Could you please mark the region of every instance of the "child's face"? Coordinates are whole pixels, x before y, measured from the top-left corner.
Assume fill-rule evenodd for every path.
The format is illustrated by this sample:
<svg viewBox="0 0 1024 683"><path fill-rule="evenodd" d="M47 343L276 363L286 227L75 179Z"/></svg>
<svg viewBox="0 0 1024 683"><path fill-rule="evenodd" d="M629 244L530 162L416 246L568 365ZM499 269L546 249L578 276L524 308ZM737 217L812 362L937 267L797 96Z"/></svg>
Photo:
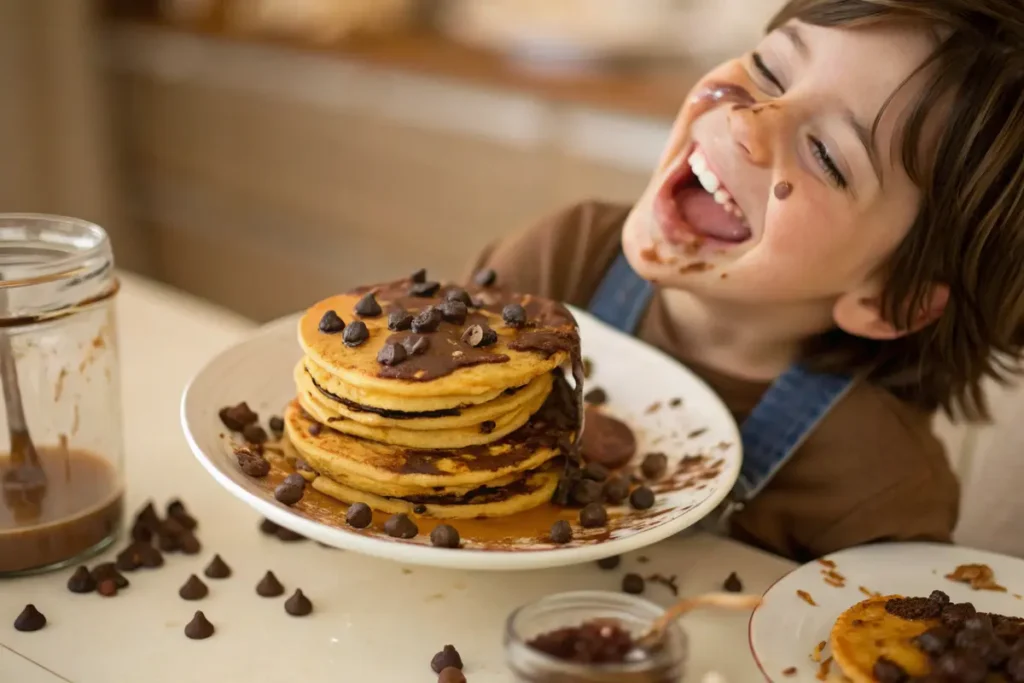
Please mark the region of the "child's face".
<svg viewBox="0 0 1024 683"><path fill-rule="evenodd" d="M905 236L917 214L922 195L901 166L898 131L921 86L916 81L901 90L900 85L936 49L936 39L925 30L891 27L852 29L823 28L795 22L766 36L755 51L720 66L704 77L690 93L679 114L657 171L627 220L622 240L631 265L645 278L701 295L736 301L772 303L819 302L833 307L844 295L877 296L882 266ZM885 111L872 145L871 127L884 107ZM899 90L890 107L885 102Z"/></svg>

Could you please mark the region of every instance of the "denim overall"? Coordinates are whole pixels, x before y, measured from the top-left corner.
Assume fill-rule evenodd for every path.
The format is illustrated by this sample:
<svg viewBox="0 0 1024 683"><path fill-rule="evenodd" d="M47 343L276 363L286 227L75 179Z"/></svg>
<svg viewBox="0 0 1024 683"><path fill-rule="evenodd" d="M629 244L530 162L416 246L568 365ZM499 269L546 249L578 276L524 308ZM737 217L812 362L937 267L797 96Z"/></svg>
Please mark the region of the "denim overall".
<svg viewBox="0 0 1024 683"><path fill-rule="evenodd" d="M755 497L793 455L821 420L855 383L851 377L814 373L796 363L778 377L740 427L743 452L741 472L718 521L725 526L730 514ZM634 334L646 310L654 291L653 286L635 273L621 252L606 273L588 307L590 313L604 322L628 334Z"/></svg>

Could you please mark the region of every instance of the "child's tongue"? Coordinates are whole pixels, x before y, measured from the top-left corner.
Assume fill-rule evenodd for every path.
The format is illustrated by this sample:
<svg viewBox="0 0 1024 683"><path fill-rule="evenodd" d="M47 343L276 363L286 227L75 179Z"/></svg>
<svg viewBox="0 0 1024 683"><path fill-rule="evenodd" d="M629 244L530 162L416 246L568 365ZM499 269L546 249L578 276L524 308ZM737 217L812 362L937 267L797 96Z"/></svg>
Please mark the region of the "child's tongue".
<svg viewBox="0 0 1024 683"><path fill-rule="evenodd" d="M750 228L734 215L726 211L724 207L716 202L712 195L702 188L687 187L677 193L675 197L676 206L682 219L698 234L725 242L739 243L751 238Z"/></svg>

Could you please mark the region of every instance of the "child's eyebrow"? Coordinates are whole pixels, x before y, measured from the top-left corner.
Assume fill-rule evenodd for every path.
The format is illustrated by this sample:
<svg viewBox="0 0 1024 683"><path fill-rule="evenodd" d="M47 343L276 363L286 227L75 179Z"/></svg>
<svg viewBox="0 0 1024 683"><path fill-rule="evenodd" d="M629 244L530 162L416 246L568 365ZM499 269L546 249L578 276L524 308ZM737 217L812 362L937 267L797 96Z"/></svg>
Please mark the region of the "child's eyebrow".
<svg viewBox="0 0 1024 683"><path fill-rule="evenodd" d="M846 121L854 128L857 135L868 154L872 166L880 185L884 187L884 178L881 165L874 142L874 136L871 130L860 122L852 111L848 108L844 112Z"/></svg>
<svg viewBox="0 0 1024 683"><path fill-rule="evenodd" d="M809 57L810 50L798 27L792 24L786 24L779 28L780 33L790 39L799 54L805 58Z"/></svg>

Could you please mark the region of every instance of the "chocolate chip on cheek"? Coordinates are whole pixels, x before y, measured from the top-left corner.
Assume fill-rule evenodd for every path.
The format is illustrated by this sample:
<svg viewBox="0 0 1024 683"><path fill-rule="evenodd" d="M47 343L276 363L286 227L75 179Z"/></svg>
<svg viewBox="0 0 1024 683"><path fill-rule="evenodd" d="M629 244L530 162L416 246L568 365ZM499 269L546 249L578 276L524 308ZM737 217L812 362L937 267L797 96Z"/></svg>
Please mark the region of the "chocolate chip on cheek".
<svg viewBox="0 0 1024 683"><path fill-rule="evenodd" d="M402 346L406 349L408 356L415 356L424 354L430 348L430 342L427 337L420 335L412 335L402 339Z"/></svg>
<svg viewBox="0 0 1024 683"><path fill-rule="evenodd" d="M349 526L360 529L368 527L372 521L372 510L364 503L355 503L349 507L346 516L346 521Z"/></svg>
<svg viewBox="0 0 1024 683"><path fill-rule="evenodd" d="M334 310L328 310L323 315L319 323L318 328L323 334L334 334L342 331L345 327L345 323Z"/></svg>
<svg viewBox="0 0 1024 683"><path fill-rule="evenodd" d="M475 274L474 283L481 287L491 287L496 283L497 275L493 269L484 269Z"/></svg>
<svg viewBox="0 0 1024 683"><path fill-rule="evenodd" d="M557 520L552 526L549 533L551 541L557 544L567 544L573 539L573 533L570 524L564 520Z"/></svg>
<svg viewBox="0 0 1024 683"><path fill-rule="evenodd" d="M409 313L403 310L397 310L391 312L388 317L388 329L394 331L402 331L410 329L413 321L413 316Z"/></svg>
<svg viewBox="0 0 1024 683"><path fill-rule="evenodd" d="M296 472L287 476L284 481L275 488L274 492L274 496L277 501L289 506L294 505L302 499L305 487L305 479Z"/></svg>
<svg viewBox="0 0 1024 683"><path fill-rule="evenodd" d="M468 315L468 310L466 305L459 301L446 301L441 305L440 309L442 316L445 321L453 324L460 325L464 323Z"/></svg>
<svg viewBox="0 0 1024 683"><path fill-rule="evenodd" d="M585 528L598 528L606 525L608 521L607 510L599 503L594 502L586 505L580 512L579 517L581 525Z"/></svg>
<svg viewBox="0 0 1024 683"><path fill-rule="evenodd" d="M502 318L506 326L514 328L521 328L525 326L527 321L527 315L525 310L521 304L511 303L503 307L502 314Z"/></svg>
<svg viewBox="0 0 1024 683"><path fill-rule="evenodd" d="M909 677L907 672L897 663L884 657L879 657L873 668L873 677L880 683L904 683Z"/></svg>
<svg viewBox="0 0 1024 683"><path fill-rule="evenodd" d="M630 497L630 502L633 508L639 510L646 510L654 506L655 498L653 491L649 488L645 486L641 486L633 491Z"/></svg>
<svg viewBox="0 0 1024 683"><path fill-rule="evenodd" d="M602 405L607 402L607 396L605 391L600 388L594 388L584 394L584 401L588 404L596 406Z"/></svg>
<svg viewBox="0 0 1024 683"><path fill-rule="evenodd" d="M597 561L598 567L604 570L615 570L621 563L621 556L610 556L612 557L603 558Z"/></svg>
<svg viewBox="0 0 1024 683"><path fill-rule="evenodd" d="M488 420L481 423L479 427L481 434L489 434L493 432L496 427L496 422Z"/></svg>
<svg viewBox="0 0 1024 683"><path fill-rule="evenodd" d="M415 523L405 513L399 513L390 517L385 523L385 532L391 537L403 539L410 539L415 537L419 531Z"/></svg>
<svg viewBox="0 0 1024 683"><path fill-rule="evenodd" d="M248 443L255 444L263 444L269 439L266 431L262 427L257 424L246 425L242 432L243 437Z"/></svg>
<svg viewBox="0 0 1024 683"><path fill-rule="evenodd" d="M354 308L354 312L361 317L368 318L379 317L382 313L382 309L376 299L374 292L368 292L357 302Z"/></svg>
<svg viewBox="0 0 1024 683"><path fill-rule="evenodd" d="M14 628L20 632L32 632L40 630L45 627L47 621L45 616L32 604L27 604L22 611L14 621Z"/></svg>
<svg viewBox="0 0 1024 683"><path fill-rule="evenodd" d="M348 324L345 328L343 334L343 341L346 346L352 347L356 347L362 344L368 340L370 335L367 326L361 321L355 321Z"/></svg>
<svg viewBox="0 0 1024 683"><path fill-rule="evenodd" d="M457 530L453 527L444 523L434 528L430 535L431 544L438 547L453 549L459 547L461 542L460 536Z"/></svg>
<svg viewBox="0 0 1024 683"><path fill-rule="evenodd" d="M615 504L619 504L626 500L629 495L629 490L630 486L628 481L621 477L614 477L606 482L603 489L603 494L604 498L608 503Z"/></svg>
<svg viewBox="0 0 1024 683"><path fill-rule="evenodd" d="M444 645L442 650L434 655L431 660L431 668L435 673L439 673L443 670L447 668L463 669L463 662L460 655L453 645Z"/></svg>
<svg viewBox="0 0 1024 683"><path fill-rule="evenodd" d="M410 287L409 294L414 297L429 298L435 295L440 288L440 283L433 281L427 281L420 283L415 283Z"/></svg>
<svg viewBox="0 0 1024 683"><path fill-rule="evenodd" d="M460 302L466 306L467 308L473 305L472 299L466 290L459 288L451 288L444 295L445 301L453 301Z"/></svg>
<svg viewBox="0 0 1024 683"><path fill-rule="evenodd" d="M436 331L442 321L442 314L436 307L430 306L421 311L413 320L411 328L414 333L431 333Z"/></svg>
<svg viewBox="0 0 1024 683"><path fill-rule="evenodd" d="M386 366L394 366L398 365L407 359L408 353L404 346L394 343L386 343L378 353L377 358L378 362Z"/></svg>
<svg viewBox="0 0 1024 683"><path fill-rule="evenodd" d="M413 273L410 277L410 281L413 283L422 283L426 282L427 277L427 273L426 269L421 268Z"/></svg>
<svg viewBox="0 0 1024 683"><path fill-rule="evenodd" d="M667 469L667 456L663 453L648 453L645 457L641 465L641 470L644 476L649 480L655 480L661 478L665 473Z"/></svg>
<svg viewBox="0 0 1024 683"><path fill-rule="evenodd" d="M235 455L240 468L246 475L256 478L263 478L270 472L270 463L262 456L254 453L248 449L236 449Z"/></svg>
<svg viewBox="0 0 1024 683"><path fill-rule="evenodd" d="M638 595L643 593L645 589L645 581L640 575L633 573L628 573L623 577L621 587L622 587L622 591L628 594Z"/></svg>

